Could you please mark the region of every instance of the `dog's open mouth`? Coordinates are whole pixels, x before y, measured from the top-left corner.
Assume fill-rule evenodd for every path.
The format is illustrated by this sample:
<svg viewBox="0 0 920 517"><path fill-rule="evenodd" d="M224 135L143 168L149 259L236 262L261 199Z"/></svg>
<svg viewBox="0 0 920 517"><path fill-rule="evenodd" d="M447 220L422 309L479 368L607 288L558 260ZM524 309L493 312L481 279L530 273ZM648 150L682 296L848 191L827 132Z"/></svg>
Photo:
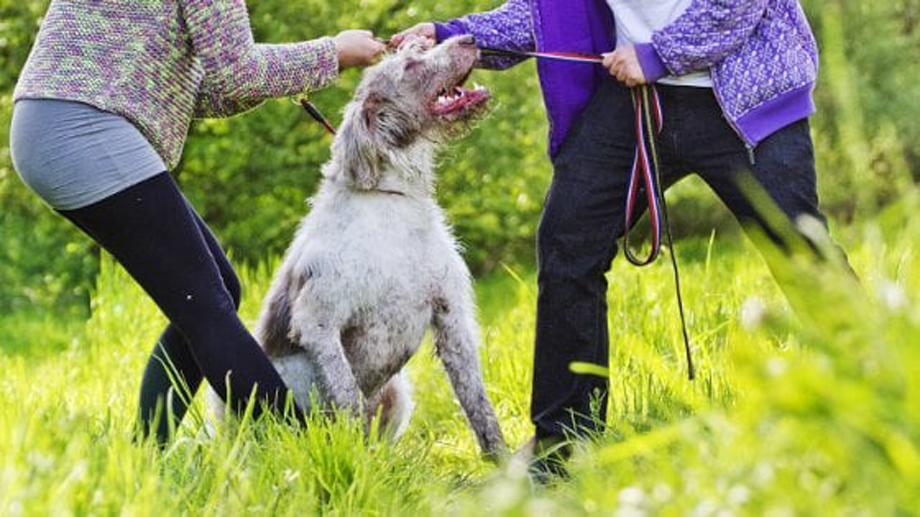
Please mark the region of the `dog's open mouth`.
<svg viewBox="0 0 920 517"><path fill-rule="evenodd" d="M439 91L432 110L436 115L445 116L460 113L480 106L486 103L491 97L490 90L476 84L473 89L469 89L462 87L471 74L467 73L459 82L454 85L443 88Z"/></svg>

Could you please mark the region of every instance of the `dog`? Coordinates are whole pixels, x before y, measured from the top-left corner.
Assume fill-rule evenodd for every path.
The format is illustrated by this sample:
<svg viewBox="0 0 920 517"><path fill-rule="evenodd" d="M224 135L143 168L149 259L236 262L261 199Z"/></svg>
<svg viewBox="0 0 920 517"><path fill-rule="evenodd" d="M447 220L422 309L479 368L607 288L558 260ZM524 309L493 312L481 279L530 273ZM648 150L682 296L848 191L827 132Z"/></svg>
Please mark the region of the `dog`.
<svg viewBox="0 0 920 517"><path fill-rule="evenodd" d="M434 165L436 152L486 113L492 97L486 88L463 89L479 55L473 37L461 35L428 50L421 41L412 41L365 72L353 100L345 107L343 122L332 146L332 156L322 169L323 179L308 215L304 218L267 295L256 328L256 336L301 408L310 408L312 399L338 411L348 411L369 423L379 414L379 428L395 439L405 431L413 409L409 384L402 369L419 348L430 326L437 352L482 451L493 459L505 455L505 441L483 383L477 347L479 338L470 274L444 214L434 199Z"/></svg>

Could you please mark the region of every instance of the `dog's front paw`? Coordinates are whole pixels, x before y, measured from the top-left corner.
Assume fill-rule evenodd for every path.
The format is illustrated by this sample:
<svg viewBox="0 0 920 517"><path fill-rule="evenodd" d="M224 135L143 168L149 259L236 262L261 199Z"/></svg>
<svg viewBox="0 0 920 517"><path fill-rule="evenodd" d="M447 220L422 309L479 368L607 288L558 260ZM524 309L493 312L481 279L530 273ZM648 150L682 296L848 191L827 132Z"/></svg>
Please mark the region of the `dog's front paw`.
<svg viewBox="0 0 920 517"><path fill-rule="evenodd" d="M511 457L509 450L503 442L502 444L483 451L483 458L496 465L505 465Z"/></svg>
<svg viewBox="0 0 920 517"><path fill-rule="evenodd" d="M503 464L510 456L508 448L501 431L496 421L494 428L491 428L480 436L480 444L484 458L495 464Z"/></svg>

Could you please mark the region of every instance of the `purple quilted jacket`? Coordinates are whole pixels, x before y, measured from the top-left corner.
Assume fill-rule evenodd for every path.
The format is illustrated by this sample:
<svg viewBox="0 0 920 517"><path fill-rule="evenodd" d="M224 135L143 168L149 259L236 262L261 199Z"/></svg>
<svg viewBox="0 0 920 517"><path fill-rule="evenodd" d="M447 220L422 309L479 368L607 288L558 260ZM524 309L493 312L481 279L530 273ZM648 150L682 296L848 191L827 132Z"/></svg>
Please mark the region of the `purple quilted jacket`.
<svg viewBox="0 0 920 517"><path fill-rule="evenodd" d="M652 82L669 74L680 75L710 68L716 94L726 117L746 144L752 148L774 132L814 113L812 94L817 76L818 56L816 41L798 0L695 0L684 14L669 26L655 32L651 42L636 45L645 76ZM470 15L436 25L439 41L458 34L472 33L481 45L521 50L603 53L615 48L616 37L613 17L606 0L510 0L493 11ZM550 154L555 154L575 119L590 99L597 85L610 74L600 66L542 61L538 67L550 124ZM481 66L496 69L507 68L517 63L514 58L484 58Z"/></svg>

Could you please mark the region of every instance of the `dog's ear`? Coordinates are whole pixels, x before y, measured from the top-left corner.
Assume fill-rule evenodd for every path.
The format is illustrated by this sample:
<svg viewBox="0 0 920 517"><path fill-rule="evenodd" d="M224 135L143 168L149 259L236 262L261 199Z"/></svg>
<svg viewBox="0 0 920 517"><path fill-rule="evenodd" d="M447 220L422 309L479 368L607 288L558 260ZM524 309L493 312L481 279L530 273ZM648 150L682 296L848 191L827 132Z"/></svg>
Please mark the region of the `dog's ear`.
<svg viewBox="0 0 920 517"><path fill-rule="evenodd" d="M343 174L353 182L358 188L366 190L374 188L379 181L382 158L379 149L379 144L374 134L373 121L379 100L374 96L368 96L359 104L351 107L349 115L342 127L335 144L335 153L340 157Z"/></svg>
<svg viewBox="0 0 920 517"><path fill-rule="evenodd" d="M368 130L375 142L382 148L392 150L401 150L412 144L416 139L419 132L419 123L407 112L398 108L394 101L378 94L371 94L365 101L363 113Z"/></svg>

